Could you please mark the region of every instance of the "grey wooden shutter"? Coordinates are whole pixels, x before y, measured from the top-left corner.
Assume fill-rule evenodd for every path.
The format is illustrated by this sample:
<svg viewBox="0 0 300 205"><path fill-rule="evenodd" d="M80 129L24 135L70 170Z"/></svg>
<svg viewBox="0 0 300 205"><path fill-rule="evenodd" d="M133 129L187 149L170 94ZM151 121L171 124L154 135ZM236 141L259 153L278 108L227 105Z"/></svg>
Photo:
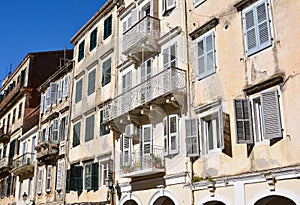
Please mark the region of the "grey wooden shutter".
<svg viewBox="0 0 300 205"><path fill-rule="evenodd" d="M68 96L69 88L69 77L67 76L64 77L63 88L63 96L64 98Z"/></svg>
<svg viewBox="0 0 300 205"><path fill-rule="evenodd" d="M89 73L88 76L88 95L89 95L95 92L95 81L96 83L95 79L96 75L96 71L95 69Z"/></svg>
<svg viewBox="0 0 300 205"><path fill-rule="evenodd" d="M169 121L168 126L169 130L169 154L177 154L179 151L179 134L178 119L178 115L176 114L172 115L169 115Z"/></svg>
<svg viewBox="0 0 300 205"><path fill-rule="evenodd" d="M169 140L168 135L169 137L168 129L169 125L168 127L168 117L165 117L163 120L164 132L163 130L164 146L164 154L165 156L169 155Z"/></svg>
<svg viewBox="0 0 300 205"><path fill-rule="evenodd" d="M76 90L75 103L79 102L82 98L82 80L81 78L78 82L77 80L76 86Z"/></svg>
<svg viewBox="0 0 300 205"><path fill-rule="evenodd" d="M50 103L52 104L56 104L57 96L57 84L55 82L51 82L50 85L50 93L51 91L50 98Z"/></svg>
<svg viewBox="0 0 300 205"><path fill-rule="evenodd" d="M280 113L279 103L278 92L277 90L273 91L270 91L261 93L262 116L263 120L264 136L264 138L268 139L281 138L282 136L282 131Z"/></svg>
<svg viewBox="0 0 300 205"><path fill-rule="evenodd" d="M60 134L63 135L64 135L64 140L67 140L68 136L68 132L69 128L68 125L69 127L69 117L67 114L65 117L65 132Z"/></svg>
<svg viewBox="0 0 300 205"><path fill-rule="evenodd" d="M249 55L257 51L258 46L256 36L257 36L255 26L256 19L255 21L255 15L254 8L252 8L252 9L244 13L244 25L245 33L246 47L246 51L248 55Z"/></svg>
<svg viewBox="0 0 300 205"><path fill-rule="evenodd" d="M149 155L153 152L152 147L152 125L150 124L146 125L143 125L142 128L142 154L145 155Z"/></svg>
<svg viewBox="0 0 300 205"><path fill-rule="evenodd" d="M251 119L251 111L250 104L248 99L235 99L234 101L235 113L236 131L237 139L237 143L239 144L241 143L252 144L253 142L252 124Z"/></svg>
<svg viewBox="0 0 300 205"><path fill-rule="evenodd" d="M85 127L86 125L85 134L85 142L87 142L93 139L94 137L94 115L91 116L87 118L86 117L86 122Z"/></svg>
<svg viewBox="0 0 300 205"><path fill-rule="evenodd" d="M122 27L123 33L127 30L127 20L124 20L122 23Z"/></svg>
<svg viewBox="0 0 300 205"><path fill-rule="evenodd" d="M57 101L60 101L62 98L62 93L63 87L62 89L63 84L63 80L61 78L58 82L57 87Z"/></svg>
<svg viewBox="0 0 300 205"><path fill-rule="evenodd" d="M257 5L256 9L257 19L258 40L259 45L260 49L262 49L270 45L271 45L270 31L270 27L268 14L268 10L266 1L264 1L264 2L258 5Z"/></svg>
<svg viewBox="0 0 300 205"><path fill-rule="evenodd" d="M199 127L197 118L193 118L195 119L186 119L185 122L186 140L186 146L187 156L190 157L199 156L199 144L198 127Z"/></svg>
<svg viewBox="0 0 300 205"><path fill-rule="evenodd" d="M92 169L91 171L92 167L92 164L86 164L85 167L85 190L90 190L91 188L91 175Z"/></svg>
<svg viewBox="0 0 300 205"><path fill-rule="evenodd" d="M111 58L109 58L109 59L104 62L103 61L102 70L102 86L106 85L106 84L110 83L111 79Z"/></svg>

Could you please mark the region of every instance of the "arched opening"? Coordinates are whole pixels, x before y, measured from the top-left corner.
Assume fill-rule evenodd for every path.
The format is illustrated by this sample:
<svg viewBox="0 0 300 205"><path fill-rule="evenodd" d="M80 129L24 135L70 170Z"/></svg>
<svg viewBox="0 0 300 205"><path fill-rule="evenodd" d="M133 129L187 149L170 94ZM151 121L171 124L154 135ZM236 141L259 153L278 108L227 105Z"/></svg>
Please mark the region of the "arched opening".
<svg viewBox="0 0 300 205"><path fill-rule="evenodd" d="M162 196L160 197L155 201L153 205L175 205L175 204L170 198L165 196Z"/></svg>
<svg viewBox="0 0 300 205"><path fill-rule="evenodd" d="M127 201L122 205L138 205L138 203L133 200L129 200Z"/></svg>
<svg viewBox="0 0 300 205"><path fill-rule="evenodd" d="M206 205L227 205L223 203L224 202L216 201L210 201L203 204Z"/></svg>
<svg viewBox="0 0 300 205"><path fill-rule="evenodd" d="M271 195L273 196L268 196L261 199L257 201L254 205L284 205L282 204L287 205L296 205L296 203L290 199L283 196Z"/></svg>

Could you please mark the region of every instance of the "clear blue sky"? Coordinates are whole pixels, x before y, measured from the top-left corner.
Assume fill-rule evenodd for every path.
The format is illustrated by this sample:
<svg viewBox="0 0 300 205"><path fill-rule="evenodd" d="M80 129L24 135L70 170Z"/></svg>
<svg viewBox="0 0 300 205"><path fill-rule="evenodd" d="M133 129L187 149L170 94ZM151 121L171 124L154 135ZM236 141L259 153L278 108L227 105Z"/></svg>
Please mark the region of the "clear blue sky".
<svg viewBox="0 0 300 205"><path fill-rule="evenodd" d="M106 1L107 0L31 0L27 1L23 0L8 0L0 2L0 37L1 41L0 48L0 85L10 69L10 64L12 64L12 73L28 52L33 52L53 50L60 50L65 48L71 49L74 46L70 44L70 40L77 31L97 12Z"/></svg>

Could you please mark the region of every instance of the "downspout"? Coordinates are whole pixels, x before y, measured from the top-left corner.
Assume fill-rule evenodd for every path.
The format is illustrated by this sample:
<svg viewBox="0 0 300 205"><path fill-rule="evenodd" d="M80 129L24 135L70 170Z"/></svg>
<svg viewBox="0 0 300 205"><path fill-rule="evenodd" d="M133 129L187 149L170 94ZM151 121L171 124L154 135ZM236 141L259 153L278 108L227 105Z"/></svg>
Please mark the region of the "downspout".
<svg viewBox="0 0 300 205"><path fill-rule="evenodd" d="M187 94L188 110L188 115L190 119L191 117L191 104L192 106L191 99L191 90L190 69L190 61L189 48L189 44L188 25L188 15L187 4L187 0L184 0L184 14L185 20L184 18L185 26L185 31L186 45L187 69L187 78L186 76L187 84L187 90L189 93ZM193 158L190 157L189 160L190 173L189 186L191 193L191 205L194 205L195 201L194 196L194 191L191 182L193 175ZM188 173L188 170L187 171Z"/></svg>
<svg viewBox="0 0 300 205"><path fill-rule="evenodd" d="M65 200L66 194L66 183L67 167L69 163L70 165L69 154L69 139L71 127L71 123L72 105L73 90L74 84L74 79L75 61L73 60L71 60L72 66L72 73L71 71L70 81L72 78L72 84L70 85L69 106L68 126L68 134L65 145L65 163L63 179L62 178L63 182L64 191L63 198L63 204L66 204Z"/></svg>

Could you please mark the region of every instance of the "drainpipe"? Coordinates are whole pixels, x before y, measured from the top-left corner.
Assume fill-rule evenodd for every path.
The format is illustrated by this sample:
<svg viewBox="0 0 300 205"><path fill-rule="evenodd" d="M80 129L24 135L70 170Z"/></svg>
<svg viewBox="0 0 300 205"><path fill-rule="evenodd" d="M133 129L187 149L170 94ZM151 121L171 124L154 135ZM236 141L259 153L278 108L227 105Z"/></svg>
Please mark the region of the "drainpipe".
<svg viewBox="0 0 300 205"><path fill-rule="evenodd" d="M190 61L189 48L189 44L188 25L188 15L187 4L187 0L184 0L184 13L185 31L186 45L187 69L187 78L186 78L188 83L187 84L187 91L190 91L191 86L190 75ZM192 187L191 181L193 174L193 160L191 157L189 161L190 169L190 178L189 185L191 192L191 205L194 205L194 191ZM188 110L188 116L191 117L191 93L187 94Z"/></svg>

